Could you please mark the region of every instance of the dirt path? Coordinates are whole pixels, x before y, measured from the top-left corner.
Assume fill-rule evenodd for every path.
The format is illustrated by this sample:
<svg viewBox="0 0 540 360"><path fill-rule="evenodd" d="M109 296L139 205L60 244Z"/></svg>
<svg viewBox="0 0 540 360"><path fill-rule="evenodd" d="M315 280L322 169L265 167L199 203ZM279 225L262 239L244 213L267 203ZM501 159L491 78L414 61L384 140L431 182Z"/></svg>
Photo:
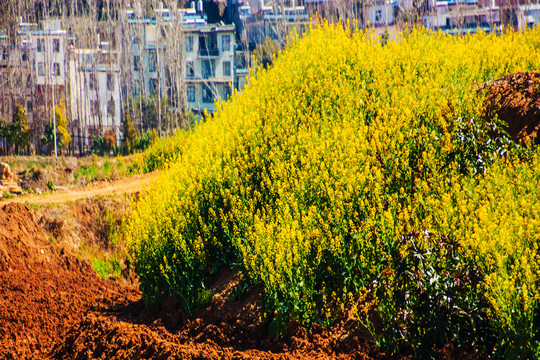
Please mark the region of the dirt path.
<svg viewBox="0 0 540 360"><path fill-rule="evenodd" d="M159 172L155 172L147 174L136 175L114 181L105 181L90 185L86 187L77 189L61 190L51 193L40 195L24 195L7 199L0 199L0 205L15 203L46 204L53 204L64 203L97 196L106 196L114 194L121 195L119 194L134 193L140 191L145 187L149 187L154 179L159 176Z"/></svg>

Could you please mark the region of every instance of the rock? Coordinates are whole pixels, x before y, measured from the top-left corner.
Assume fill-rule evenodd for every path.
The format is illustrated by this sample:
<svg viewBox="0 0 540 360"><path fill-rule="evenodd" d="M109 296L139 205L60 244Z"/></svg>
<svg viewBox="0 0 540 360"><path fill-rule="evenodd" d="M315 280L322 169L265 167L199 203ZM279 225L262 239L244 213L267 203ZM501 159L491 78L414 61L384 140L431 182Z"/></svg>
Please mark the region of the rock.
<svg viewBox="0 0 540 360"><path fill-rule="evenodd" d="M6 180L11 181L13 178L13 174L11 170L9 165L5 163L0 163L0 180Z"/></svg>
<svg viewBox="0 0 540 360"><path fill-rule="evenodd" d="M22 188L19 186L15 185L13 186L9 186L8 188L8 192L12 194L21 195L22 193Z"/></svg>

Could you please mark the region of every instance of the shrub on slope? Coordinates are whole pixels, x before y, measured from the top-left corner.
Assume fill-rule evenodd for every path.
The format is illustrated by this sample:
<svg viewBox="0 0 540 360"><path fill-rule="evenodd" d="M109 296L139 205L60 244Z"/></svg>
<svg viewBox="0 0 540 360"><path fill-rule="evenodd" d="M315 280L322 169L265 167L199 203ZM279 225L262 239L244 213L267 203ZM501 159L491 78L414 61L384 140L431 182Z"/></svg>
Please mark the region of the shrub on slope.
<svg viewBox="0 0 540 360"><path fill-rule="evenodd" d="M398 269L393 257L406 250L401 247L403 236L414 230L431 230L435 237L456 236L464 262L468 264L477 254L468 232L445 225L453 219L437 206L448 196L458 196L463 179L489 173L489 163L505 149L488 139L488 122L481 119L482 96L474 85L510 72L539 68L538 30L497 36L481 34L454 38L418 28L383 46L373 34L327 25L310 31L304 39L292 38L290 46L280 55L272 69L258 71L242 94L237 94L201 126L181 139L179 158L142 200L135 205L127 234L144 296L149 299L168 294L182 299L187 311L194 311L209 277L221 266L239 266L251 282L263 289L268 321L279 332L293 317L305 324L330 322L334 311L364 289L375 289L380 297L381 310L388 329L395 329L400 313L408 311L393 304L392 290ZM424 333L404 339L415 348L438 345L474 331L475 326L462 331L448 321L435 340ZM482 300L477 295L477 285L472 283L462 289L474 294L460 318L466 319ZM498 322L507 315L494 306L498 300L486 294L493 307L490 316ZM481 278L487 284L495 268L479 263ZM388 292L377 290L383 282ZM453 309L453 303L438 307ZM494 291L486 284L482 290Z"/></svg>

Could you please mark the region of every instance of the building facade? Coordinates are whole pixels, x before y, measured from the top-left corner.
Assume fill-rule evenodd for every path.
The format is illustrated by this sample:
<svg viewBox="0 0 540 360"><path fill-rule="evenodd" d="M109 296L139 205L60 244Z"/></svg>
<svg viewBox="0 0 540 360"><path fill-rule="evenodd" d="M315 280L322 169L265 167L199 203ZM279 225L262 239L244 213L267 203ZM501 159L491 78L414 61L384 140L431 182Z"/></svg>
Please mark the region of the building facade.
<svg viewBox="0 0 540 360"><path fill-rule="evenodd" d="M121 128L122 114L119 53L110 49L110 44L106 42L100 42L99 49L72 49L69 55L69 87L70 91L69 102L71 113L71 126L74 146L84 153L92 143L92 137L111 132L115 135L117 145L120 145L122 136Z"/></svg>
<svg viewBox="0 0 540 360"><path fill-rule="evenodd" d="M235 61L235 25L219 25L212 25L197 26L186 28L184 33L185 43L185 53L184 60L185 68L184 75L186 90L186 108L194 113L213 112L215 108L215 100L226 100L230 95L235 83L235 71L234 67Z"/></svg>

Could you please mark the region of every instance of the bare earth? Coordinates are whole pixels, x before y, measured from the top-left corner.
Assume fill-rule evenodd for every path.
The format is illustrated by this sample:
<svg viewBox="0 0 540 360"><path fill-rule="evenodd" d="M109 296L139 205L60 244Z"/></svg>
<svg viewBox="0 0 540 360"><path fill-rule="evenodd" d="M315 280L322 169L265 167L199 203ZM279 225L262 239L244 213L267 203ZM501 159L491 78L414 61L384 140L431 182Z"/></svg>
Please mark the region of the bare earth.
<svg viewBox="0 0 540 360"><path fill-rule="evenodd" d="M15 203L46 204L55 204L64 203L99 196L119 195L129 193L135 193L140 192L144 187L148 188L153 180L159 176L159 172L132 176L113 181L104 181L82 188L67 190L62 190L41 195L25 195L7 199L0 199L0 205Z"/></svg>

